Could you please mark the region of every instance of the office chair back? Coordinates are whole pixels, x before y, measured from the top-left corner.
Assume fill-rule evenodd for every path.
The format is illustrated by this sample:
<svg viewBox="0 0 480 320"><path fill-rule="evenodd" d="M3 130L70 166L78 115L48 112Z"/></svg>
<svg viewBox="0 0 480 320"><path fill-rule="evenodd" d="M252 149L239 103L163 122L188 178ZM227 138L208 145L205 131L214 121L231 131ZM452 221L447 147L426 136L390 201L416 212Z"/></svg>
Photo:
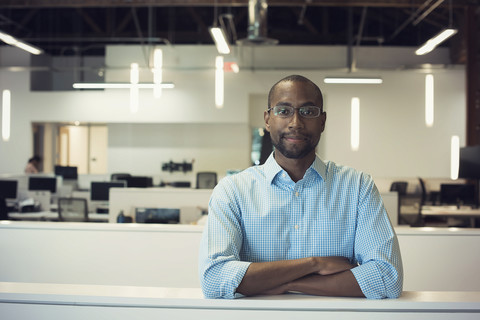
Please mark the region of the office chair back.
<svg viewBox="0 0 480 320"><path fill-rule="evenodd" d="M58 198L58 207L59 219L60 221L79 222L88 222L88 211L87 200L83 198Z"/></svg>
<svg viewBox="0 0 480 320"><path fill-rule="evenodd" d="M197 175L196 184L196 188L199 189L212 189L216 186L217 182L217 176L216 172L198 172Z"/></svg>
<svg viewBox="0 0 480 320"><path fill-rule="evenodd" d="M405 195L406 195L407 190L408 182L402 181L396 181L391 184L390 191L397 191L400 196Z"/></svg>

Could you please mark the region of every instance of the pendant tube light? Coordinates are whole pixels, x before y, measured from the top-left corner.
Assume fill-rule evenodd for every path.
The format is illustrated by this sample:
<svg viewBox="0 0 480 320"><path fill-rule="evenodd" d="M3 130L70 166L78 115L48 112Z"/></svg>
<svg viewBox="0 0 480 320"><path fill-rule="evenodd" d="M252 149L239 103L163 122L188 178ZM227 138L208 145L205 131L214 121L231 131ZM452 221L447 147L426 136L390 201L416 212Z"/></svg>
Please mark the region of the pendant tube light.
<svg viewBox="0 0 480 320"><path fill-rule="evenodd" d="M420 47L415 52L416 55L424 55L432 51L440 44L449 38L457 33L457 29L456 29L448 28L450 29L445 29L441 32L429 40Z"/></svg>
<svg viewBox="0 0 480 320"><path fill-rule="evenodd" d="M212 37L216 46L217 50L219 54L228 54L230 53L230 49L225 33L221 27L210 27L209 30Z"/></svg>
<svg viewBox="0 0 480 320"><path fill-rule="evenodd" d="M324 83L331 84L382 84L383 82L384 81L380 78L358 77L328 77L324 78Z"/></svg>
<svg viewBox="0 0 480 320"><path fill-rule="evenodd" d="M351 147L352 151L356 151L359 150L360 136L360 101L358 97L353 97L351 100Z"/></svg>
<svg viewBox="0 0 480 320"><path fill-rule="evenodd" d="M43 50L39 48L27 43L17 39L14 37L10 35L3 32L0 32L0 40L1 40L7 44L18 47L19 48L30 53L35 55L39 55L43 53Z"/></svg>
<svg viewBox="0 0 480 320"><path fill-rule="evenodd" d="M453 181L458 179L459 169L459 157L460 153L459 140L459 136L455 135L451 137L451 170L450 177Z"/></svg>
<svg viewBox="0 0 480 320"><path fill-rule="evenodd" d="M133 85L130 83L74 83L72 88L79 89L129 89L133 87L131 86L135 86L141 89L154 89L157 84L151 83L140 83ZM162 89L171 89L176 88L174 84L170 82L162 82L161 85Z"/></svg>
<svg viewBox="0 0 480 320"><path fill-rule="evenodd" d="M434 78L432 74L427 74L425 77L425 122L427 127L432 127L434 123Z"/></svg>
<svg viewBox="0 0 480 320"><path fill-rule="evenodd" d="M153 91L155 99L156 98L160 98L162 94L162 82L163 74L162 76L163 58L163 53L161 49L160 48L156 48L154 49L153 58L153 66L154 64L153 72L153 80L154 86L155 84Z"/></svg>
<svg viewBox="0 0 480 320"><path fill-rule="evenodd" d="M217 108L222 108L224 103L224 71L223 69L224 65L224 61L223 56L218 56L216 57L215 66L216 64L215 73L215 104Z"/></svg>
<svg viewBox="0 0 480 320"><path fill-rule="evenodd" d="M3 90L2 97L2 137L3 141L9 141L10 137L11 109L11 94L10 90Z"/></svg>
<svg viewBox="0 0 480 320"><path fill-rule="evenodd" d="M130 109L131 113L135 113L138 112L139 106L139 89L138 85L139 81L139 68L137 63L133 63L131 64L130 75L130 81L131 85L130 90Z"/></svg>

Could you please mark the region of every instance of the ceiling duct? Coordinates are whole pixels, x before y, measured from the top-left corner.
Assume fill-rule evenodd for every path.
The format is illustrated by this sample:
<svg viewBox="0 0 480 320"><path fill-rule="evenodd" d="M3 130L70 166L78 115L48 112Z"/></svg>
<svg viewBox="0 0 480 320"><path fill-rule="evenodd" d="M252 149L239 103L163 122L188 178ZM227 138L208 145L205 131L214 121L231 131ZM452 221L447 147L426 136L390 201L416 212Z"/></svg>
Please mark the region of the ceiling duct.
<svg viewBox="0 0 480 320"><path fill-rule="evenodd" d="M266 0L249 0L248 8L249 14L249 18L248 33L247 38L241 39L237 41L237 44L242 45L274 45L278 43L278 40L274 39L267 38L267 15L268 5Z"/></svg>

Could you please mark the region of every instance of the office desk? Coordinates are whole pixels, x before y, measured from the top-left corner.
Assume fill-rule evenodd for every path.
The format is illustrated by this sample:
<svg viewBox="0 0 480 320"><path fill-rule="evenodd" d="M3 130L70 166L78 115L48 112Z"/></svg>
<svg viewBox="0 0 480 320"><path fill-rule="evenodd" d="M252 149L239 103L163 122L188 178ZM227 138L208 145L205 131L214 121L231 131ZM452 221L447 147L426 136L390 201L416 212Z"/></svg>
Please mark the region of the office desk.
<svg viewBox="0 0 480 320"><path fill-rule="evenodd" d="M30 220L53 221L59 221L59 216L58 212L46 211L41 211L39 212L27 212L23 213L17 212L10 212L8 215L10 219L21 220ZM90 221L99 222L108 222L109 216L108 214L89 213L88 216Z"/></svg>
<svg viewBox="0 0 480 320"><path fill-rule="evenodd" d="M468 218L470 219L470 225L472 228L476 227L475 222L476 218L480 218L480 209L473 209L469 207L462 207L458 208L455 206L423 206L421 212L422 216L429 217L427 216L435 217Z"/></svg>
<svg viewBox="0 0 480 320"><path fill-rule="evenodd" d="M255 297L232 300L224 300L204 299L199 288L179 288L90 285L0 282L0 312L3 320L40 318L47 319L114 319L118 320L129 319L232 319L292 319L296 318L309 319L406 319L477 319L480 315L480 292L406 292L398 299L370 300L363 298L346 298L324 297L294 294Z"/></svg>

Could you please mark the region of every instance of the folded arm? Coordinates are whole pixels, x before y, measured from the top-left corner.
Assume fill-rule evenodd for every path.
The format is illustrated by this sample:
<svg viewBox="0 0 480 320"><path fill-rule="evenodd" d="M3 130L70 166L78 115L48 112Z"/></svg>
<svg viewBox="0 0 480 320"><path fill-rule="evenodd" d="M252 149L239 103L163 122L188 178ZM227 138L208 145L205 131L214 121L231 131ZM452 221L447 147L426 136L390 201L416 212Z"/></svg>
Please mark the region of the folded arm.
<svg viewBox="0 0 480 320"><path fill-rule="evenodd" d="M238 287L237 292L247 296L261 294L281 294L286 292L293 291L316 295L353 296L364 296L354 276L349 270L354 267L345 257L310 257L300 259L269 262L253 263L248 268L242 281Z"/></svg>

